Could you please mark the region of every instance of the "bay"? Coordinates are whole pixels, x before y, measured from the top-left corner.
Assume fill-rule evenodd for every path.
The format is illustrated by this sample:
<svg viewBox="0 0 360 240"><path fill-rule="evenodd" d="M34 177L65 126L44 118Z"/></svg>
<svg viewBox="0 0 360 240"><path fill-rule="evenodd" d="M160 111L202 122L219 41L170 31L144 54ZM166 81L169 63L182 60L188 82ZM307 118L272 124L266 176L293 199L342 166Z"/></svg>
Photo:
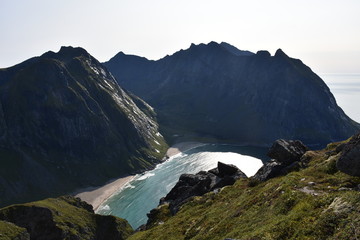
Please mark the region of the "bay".
<svg viewBox="0 0 360 240"><path fill-rule="evenodd" d="M177 182L181 174L186 173L190 173L194 174L203 170L209 170L216 167L218 161L238 166L248 177L254 175L257 171L269 158L266 156L267 148L258 147L240 146L216 144L208 144L179 154L158 165L154 170L149 171L144 174L138 175L130 182L126 185L117 193L100 206L97 213L105 215L113 215L127 219L134 229L147 222L147 218L146 213L157 206L161 197L165 196Z"/></svg>

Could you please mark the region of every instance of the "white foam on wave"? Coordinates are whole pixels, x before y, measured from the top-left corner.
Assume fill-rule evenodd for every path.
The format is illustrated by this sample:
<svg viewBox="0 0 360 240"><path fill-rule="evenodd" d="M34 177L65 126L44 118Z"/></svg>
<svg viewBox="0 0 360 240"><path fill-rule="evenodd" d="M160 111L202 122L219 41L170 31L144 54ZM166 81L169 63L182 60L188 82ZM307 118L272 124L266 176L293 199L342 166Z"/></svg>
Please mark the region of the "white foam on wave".
<svg viewBox="0 0 360 240"><path fill-rule="evenodd" d="M111 209L109 205L100 205L98 209L97 208L97 212L104 211L110 211Z"/></svg>
<svg viewBox="0 0 360 240"><path fill-rule="evenodd" d="M126 189L129 188L132 189L136 187L134 186L129 183L128 183L122 188Z"/></svg>
<svg viewBox="0 0 360 240"><path fill-rule="evenodd" d="M140 175L140 177L135 180L144 180L151 177L155 175L155 173L149 172L146 173L142 175Z"/></svg>

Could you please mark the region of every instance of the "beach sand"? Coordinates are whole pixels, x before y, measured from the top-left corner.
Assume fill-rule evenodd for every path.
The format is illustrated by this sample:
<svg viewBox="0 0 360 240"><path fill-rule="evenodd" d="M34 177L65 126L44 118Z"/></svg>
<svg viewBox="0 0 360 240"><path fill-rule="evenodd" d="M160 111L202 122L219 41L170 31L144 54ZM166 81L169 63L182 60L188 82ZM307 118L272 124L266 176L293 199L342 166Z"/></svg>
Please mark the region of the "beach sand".
<svg viewBox="0 0 360 240"><path fill-rule="evenodd" d="M182 152L187 151L191 149L205 145L207 145L206 144L198 142L179 142L181 143L177 143L169 148L166 153L166 158L169 158L178 154Z"/></svg>
<svg viewBox="0 0 360 240"><path fill-rule="evenodd" d="M126 184L132 180L136 176L132 175L127 177L116 179L111 181L107 184L101 187L91 187L83 189L78 190L73 195L90 204L93 206L94 211L96 211L102 203L103 203ZM168 149L166 154L166 158L169 158L178 154L185 151L201 146L205 145L204 143L194 142L181 142L174 145Z"/></svg>
<svg viewBox="0 0 360 240"><path fill-rule="evenodd" d="M109 198L122 187L133 179L136 176L128 176L126 177L125 177L110 181L109 183L101 187L91 187L77 191L75 197L79 197L82 200L92 205L95 212L97 210L99 206Z"/></svg>

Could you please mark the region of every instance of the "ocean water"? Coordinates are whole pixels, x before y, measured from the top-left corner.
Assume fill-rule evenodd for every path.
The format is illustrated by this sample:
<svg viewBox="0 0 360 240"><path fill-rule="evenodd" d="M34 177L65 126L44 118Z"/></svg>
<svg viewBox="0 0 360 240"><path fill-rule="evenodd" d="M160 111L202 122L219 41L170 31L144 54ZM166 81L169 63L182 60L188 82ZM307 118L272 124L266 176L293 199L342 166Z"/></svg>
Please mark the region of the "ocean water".
<svg viewBox="0 0 360 240"><path fill-rule="evenodd" d="M209 170L217 166L217 161L236 165L248 176L254 175L267 159L266 155L267 149L259 147L251 147L224 145L216 145L212 144L199 147L185 152L171 158L159 165L153 170L149 171L142 175L138 175L130 182L118 193L114 195L109 199L98 209L97 213L105 215L111 214L128 220L134 229L147 222L147 218L146 213L157 206L161 197L165 196L177 182L181 174L186 173L196 173L202 170Z"/></svg>
<svg viewBox="0 0 360 240"><path fill-rule="evenodd" d="M325 82L329 87L331 91L335 97L337 103L344 111L349 117L357 122L360 122L360 74L341 74L329 73L319 74L319 75Z"/></svg>

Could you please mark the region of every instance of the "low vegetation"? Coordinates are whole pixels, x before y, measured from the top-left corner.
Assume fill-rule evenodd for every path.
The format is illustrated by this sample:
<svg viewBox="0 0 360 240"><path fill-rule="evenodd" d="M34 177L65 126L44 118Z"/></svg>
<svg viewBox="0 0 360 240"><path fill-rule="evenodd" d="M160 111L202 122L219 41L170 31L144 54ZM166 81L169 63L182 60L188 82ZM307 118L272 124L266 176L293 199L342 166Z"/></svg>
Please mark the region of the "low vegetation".
<svg viewBox="0 0 360 240"><path fill-rule="evenodd" d="M307 161L307 167L298 171L260 183L256 182L251 179L240 179L232 186L223 188L221 192L217 193L212 192L200 197L196 197L182 207L180 211L174 216L167 214L158 214L162 218L157 221L153 219L150 229L135 234L130 237L131 240L140 239L212 239L216 240L228 238L237 239L352 239L360 239L360 194L359 190L360 178L351 176L336 170L336 161L339 156L334 150L340 143L329 144L326 149L319 151L308 151L304 157ZM166 207L161 210L166 213Z"/></svg>

